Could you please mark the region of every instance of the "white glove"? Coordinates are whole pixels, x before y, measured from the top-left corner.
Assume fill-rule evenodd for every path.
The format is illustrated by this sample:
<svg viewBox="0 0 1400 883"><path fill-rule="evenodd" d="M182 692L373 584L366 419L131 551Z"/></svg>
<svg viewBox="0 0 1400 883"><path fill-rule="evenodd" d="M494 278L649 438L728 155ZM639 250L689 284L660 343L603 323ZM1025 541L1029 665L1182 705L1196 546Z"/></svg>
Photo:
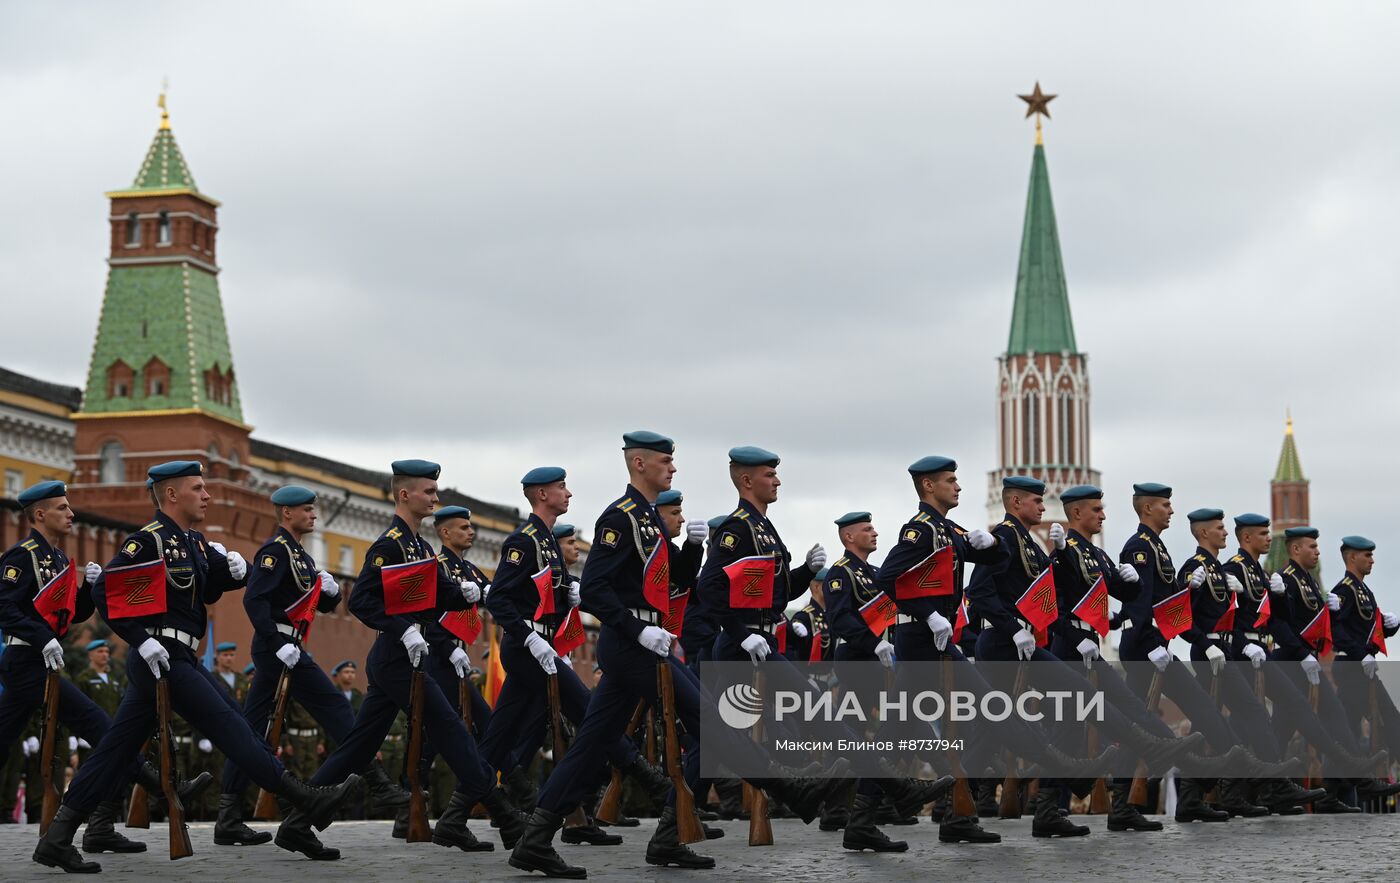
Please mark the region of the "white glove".
<svg viewBox="0 0 1400 883"><path fill-rule="evenodd" d="M876 646L874 651L880 662L887 668L892 667L894 662L895 650L894 646L886 640L882 639Z"/></svg>
<svg viewBox="0 0 1400 883"><path fill-rule="evenodd" d="M25 757L31 756L39 751L39 739L33 735L23 740L23 753Z"/></svg>
<svg viewBox="0 0 1400 883"><path fill-rule="evenodd" d="M407 651L412 667L417 668L429 651L429 644L416 626L411 626L405 630L400 639Z"/></svg>
<svg viewBox="0 0 1400 883"><path fill-rule="evenodd" d="M1227 660L1225 652L1217 646L1211 645L1206 649L1205 654L1209 663L1213 675L1218 675L1224 668Z"/></svg>
<svg viewBox="0 0 1400 883"><path fill-rule="evenodd" d="M557 670L556 662L558 655L546 640L537 633L532 631L527 637L524 646L534 657L545 672L550 675L556 674Z"/></svg>
<svg viewBox="0 0 1400 883"><path fill-rule="evenodd" d="M1254 668L1259 669L1266 657L1266 653L1263 647L1254 643L1247 643L1244 647L1242 652L1250 661Z"/></svg>
<svg viewBox="0 0 1400 883"><path fill-rule="evenodd" d="M61 643L56 639L50 639L43 647L41 652L46 668L52 671L58 671L63 667L64 657L63 649Z"/></svg>
<svg viewBox="0 0 1400 883"><path fill-rule="evenodd" d="M708 526L706 521L697 519L687 521L684 526L684 531L686 535L686 541L690 543L699 544L703 543L708 535Z"/></svg>
<svg viewBox="0 0 1400 883"><path fill-rule="evenodd" d="M952 623L935 610L925 621L933 634L935 646L940 651L944 650L953 631Z"/></svg>
<svg viewBox="0 0 1400 883"><path fill-rule="evenodd" d="M95 562L89 561L85 567L85 574L86 582L90 585L94 584L101 575L102 571L102 567Z"/></svg>
<svg viewBox="0 0 1400 883"><path fill-rule="evenodd" d="M801 622L793 621L790 626L792 631L800 638L807 638L809 633L806 627Z"/></svg>
<svg viewBox="0 0 1400 883"><path fill-rule="evenodd" d="M1314 655L1307 655L1300 663L1309 683L1315 686L1320 684L1320 664Z"/></svg>
<svg viewBox="0 0 1400 883"><path fill-rule="evenodd" d="M488 583L482 586L482 599L483 601L488 597L492 587L491 583Z"/></svg>
<svg viewBox="0 0 1400 883"><path fill-rule="evenodd" d="M1158 647L1149 652L1148 658L1160 672L1165 672L1172 660L1172 656L1165 647Z"/></svg>
<svg viewBox="0 0 1400 883"><path fill-rule="evenodd" d="M749 654L755 667L769 655L770 649L765 636L758 634L751 634L741 642L741 648Z"/></svg>
<svg viewBox="0 0 1400 883"><path fill-rule="evenodd" d="M576 578L569 585L567 591L567 602L570 607L577 607L581 604L580 583Z"/></svg>
<svg viewBox="0 0 1400 883"><path fill-rule="evenodd" d="M817 543L807 552L805 562L808 568L814 572L818 571L824 567L827 561L827 555L822 545Z"/></svg>
<svg viewBox="0 0 1400 883"><path fill-rule="evenodd" d="M77 737L76 742L77 748L84 750L91 749L91 744L81 737Z"/></svg>
<svg viewBox="0 0 1400 883"><path fill-rule="evenodd" d="M1384 629L1394 629L1398 626L1400 626L1400 615L1392 613L1382 613Z"/></svg>
<svg viewBox="0 0 1400 883"><path fill-rule="evenodd" d="M461 580L460 585L461 593L464 600L468 603L476 603L480 601L482 597L481 587L476 582L469 580Z"/></svg>
<svg viewBox="0 0 1400 883"><path fill-rule="evenodd" d="M326 596L333 598L339 597L340 592L340 585L328 571L320 570L321 593Z"/></svg>
<svg viewBox="0 0 1400 883"><path fill-rule="evenodd" d="M198 749L203 753L207 754L212 752L213 746L210 740L206 738L201 738L197 744Z"/></svg>
<svg viewBox="0 0 1400 883"><path fill-rule="evenodd" d="M449 657L449 661L453 666L459 678L466 678L470 669L470 661L467 653L462 648L458 647L453 650Z"/></svg>
<svg viewBox="0 0 1400 883"><path fill-rule="evenodd" d="M1080 654L1084 663L1087 668L1091 667L1093 661L1101 657L1100 649L1097 643L1093 639L1085 638L1079 642L1076 649Z"/></svg>
<svg viewBox="0 0 1400 883"><path fill-rule="evenodd" d="M154 677L158 679L162 676L161 671L170 669L170 657L168 652L159 641L154 638L147 638L137 649L138 653L148 665Z"/></svg>
<svg viewBox="0 0 1400 883"><path fill-rule="evenodd" d="M1058 523L1052 523L1049 529L1048 536L1051 542L1057 550L1061 550L1065 548L1066 544L1066 532L1063 526Z"/></svg>
<svg viewBox="0 0 1400 883"><path fill-rule="evenodd" d="M996 543L995 537L984 529L978 528L968 532L966 538L973 549L980 550L988 549Z"/></svg>
<svg viewBox="0 0 1400 883"><path fill-rule="evenodd" d="M1341 602L1340 597L1333 593L1329 592L1326 597L1328 609L1334 612L1339 611Z"/></svg>
<svg viewBox="0 0 1400 883"><path fill-rule="evenodd" d="M274 653L287 669L295 667L298 662L301 655L301 650L296 644L289 642L284 644Z"/></svg>
<svg viewBox="0 0 1400 883"><path fill-rule="evenodd" d="M1367 654L1362 658L1361 663L1363 671L1367 678L1376 678L1377 662L1373 654Z"/></svg>
<svg viewBox="0 0 1400 883"><path fill-rule="evenodd" d="M571 657L568 655L561 655L556 658L558 663L571 670L573 669L573 665Z"/></svg>
<svg viewBox="0 0 1400 883"><path fill-rule="evenodd" d="M215 551L217 551L220 555L227 556L227 551L225 546L221 543L210 541L207 546Z"/></svg>
<svg viewBox="0 0 1400 883"><path fill-rule="evenodd" d="M68 750L70 754L77 751L77 739L73 736L68 736Z"/></svg>
<svg viewBox="0 0 1400 883"><path fill-rule="evenodd" d="M1036 642L1033 633L1023 628L1017 631L1013 636L1013 642L1015 646L1019 657L1024 660L1028 660L1034 654L1036 647Z"/></svg>
<svg viewBox="0 0 1400 883"><path fill-rule="evenodd" d="M659 656L667 656L670 652L671 645L675 638L673 634L658 626L650 625L644 627L637 640L640 645Z"/></svg>
<svg viewBox="0 0 1400 883"><path fill-rule="evenodd" d="M1284 581L1280 573L1275 573L1271 576L1269 585L1271 593L1282 594L1286 591Z"/></svg>
<svg viewBox="0 0 1400 883"><path fill-rule="evenodd" d="M1121 579L1129 583L1139 583L1140 577L1137 571L1132 565L1125 563L1121 563L1117 565L1118 573Z"/></svg>
<svg viewBox="0 0 1400 883"><path fill-rule="evenodd" d="M247 565L245 560L240 553L233 551L226 555L230 573L233 579L240 580L246 576L247 572Z"/></svg>
<svg viewBox="0 0 1400 883"><path fill-rule="evenodd" d="M1242 593L1244 587L1240 580L1233 575L1226 573L1226 579L1227 585L1230 591L1237 594Z"/></svg>
<svg viewBox="0 0 1400 883"><path fill-rule="evenodd" d="M1187 584L1189 589L1194 589L1199 588L1205 581L1208 574L1205 567L1199 567L1189 576Z"/></svg>

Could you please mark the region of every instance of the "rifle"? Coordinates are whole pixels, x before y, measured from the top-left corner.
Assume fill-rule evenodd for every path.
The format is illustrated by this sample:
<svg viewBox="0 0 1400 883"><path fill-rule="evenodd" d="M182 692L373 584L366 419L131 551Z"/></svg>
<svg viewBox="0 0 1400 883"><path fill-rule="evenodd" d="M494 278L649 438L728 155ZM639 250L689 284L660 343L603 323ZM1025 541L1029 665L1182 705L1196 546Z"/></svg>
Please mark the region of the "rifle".
<svg viewBox="0 0 1400 883"><path fill-rule="evenodd" d="M596 820L613 825L621 816L622 780L621 772L613 766L610 781L604 793L595 816ZM624 738L630 742L639 726L646 708L645 700L640 700L629 721Z"/></svg>
<svg viewBox="0 0 1400 883"><path fill-rule="evenodd" d="M290 696L290 670L284 666L278 680L274 713L266 725L265 736L273 751L280 754L280 742ZM260 789L254 811L254 818L261 820L278 820L279 810L275 795L265 789Z"/></svg>
<svg viewBox="0 0 1400 883"><path fill-rule="evenodd" d="M40 820L40 831L41 835L47 832L49 826L58 809L60 798L58 787L54 780L53 767L58 717L61 674L57 671L50 671L46 678L44 702L43 733L40 760L42 775L42 808Z"/></svg>
<svg viewBox="0 0 1400 883"><path fill-rule="evenodd" d="M177 789L177 773L175 761L173 735L171 727L171 706L168 678L160 677L156 684L156 696L162 791L166 802L169 828L169 858L174 860L192 855L193 851L185 821L185 811Z"/></svg>
<svg viewBox="0 0 1400 883"><path fill-rule="evenodd" d="M459 682L459 704L463 723L468 732L472 732L472 688L468 677L462 677Z"/></svg>
<svg viewBox="0 0 1400 883"><path fill-rule="evenodd" d="M652 714L649 715L647 721L647 730L645 744L645 755L648 762L655 764L658 758L657 745L656 710L652 708Z"/></svg>
<svg viewBox="0 0 1400 883"><path fill-rule="evenodd" d="M772 845L774 841L769 812L769 803L767 794L760 788L755 787L746 782L743 786L750 803L750 812L748 846L761 846ZM752 729L752 738L761 744L763 738L761 718ZM764 694L765 682L763 673L760 671L756 673L756 687L760 696Z"/></svg>
<svg viewBox="0 0 1400 883"><path fill-rule="evenodd" d="M1093 814L1104 814L1109 812L1111 805L1104 777L1095 779L1090 798L1089 812ZM1099 735L1098 728L1091 725L1086 736L1086 753L1091 757L1098 755L1099 751ZM1099 679L1097 670L1091 667L1087 676L1092 689L1099 691Z"/></svg>
<svg viewBox="0 0 1400 883"><path fill-rule="evenodd" d="M1320 755L1315 746L1310 745L1308 749L1309 753L1307 775L1305 787L1310 788L1322 787L1323 775ZM1318 714L1320 702L1320 684L1309 684L1308 699L1314 715Z"/></svg>
<svg viewBox="0 0 1400 883"><path fill-rule="evenodd" d="M141 784L136 783L132 790L126 823L126 827L133 828L150 829L149 798L147 791ZM151 747L151 739L148 738L140 751L143 756L149 754Z"/></svg>
<svg viewBox="0 0 1400 883"><path fill-rule="evenodd" d="M425 675L421 668L415 666L412 675L409 700L408 743L405 765L410 793L409 814L406 840L410 843L432 841L432 832L428 822L426 801L421 780L421 769L423 741Z"/></svg>
<svg viewBox="0 0 1400 883"><path fill-rule="evenodd" d="M1379 690L1378 678L1371 678L1369 685L1369 708L1368 712L1370 723L1370 750L1374 753L1378 752L1383 742L1382 737L1382 721L1379 711L1378 689ZM1389 779L1388 760L1380 760L1376 772L1377 777L1383 782Z"/></svg>
<svg viewBox="0 0 1400 883"><path fill-rule="evenodd" d="M563 722L557 670L555 674L546 674L548 704L553 735L553 759L556 769L562 762L567 751L563 729ZM565 819L566 826L571 827L587 826L588 822L587 815L579 805ZM556 666L564 663L556 661Z"/></svg>
<svg viewBox="0 0 1400 883"><path fill-rule="evenodd" d="M666 766L675 794L675 808L679 838L682 843L700 842L706 839L704 831L696 812L694 796L685 780L680 759L680 748L677 733L673 676L667 657L658 663L658 692L664 724L665 754Z"/></svg>
<svg viewBox="0 0 1400 883"><path fill-rule="evenodd" d="M1129 803L1135 806L1146 807L1148 798L1147 773L1145 764L1140 760L1131 785L1129 796ZM1155 714L1160 711L1161 699L1163 684L1163 674L1159 671L1154 671L1148 690L1147 704L1150 711Z"/></svg>
<svg viewBox="0 0 1400 883"><path fill-rule="evenodd" d="M946 737L950 745L948 756L952 773L956 778L952 796L952 807L954 816L976 818L977 814L976 805L969 787L966 772L962 767L958 751L951 747L956 731L956 723L950 719L946 728ZM955 689L955 675L952 658L942 659L942 685L945 696L951 697Z"/></svg>
<svg viewBox="0 0 1400 883"><path fill-rule="evenodd" d="M998 814L1001 819L1016 819L1022 817L1022 806L1020 798L1020 780L1014 755L1009 749L1005 754L1007 768L1002 786L1002 791ZM1013 699L1020 696L1027 688L1029 669L1025 660L1019 662L1013 690Z"/></svg>

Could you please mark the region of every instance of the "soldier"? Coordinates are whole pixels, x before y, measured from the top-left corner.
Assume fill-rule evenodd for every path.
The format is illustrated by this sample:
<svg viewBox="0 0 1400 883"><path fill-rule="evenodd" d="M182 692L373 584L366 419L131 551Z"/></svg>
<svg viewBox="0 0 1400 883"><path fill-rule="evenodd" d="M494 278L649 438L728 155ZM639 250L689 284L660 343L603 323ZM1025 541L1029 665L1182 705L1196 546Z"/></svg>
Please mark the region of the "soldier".
<svg viewBox="0 0 1400 883"><path fill-rule="evenodd" d="M799 662L815 662L830 661L834 656L835 644L827 620L824 591L824 574L830 570L824 567L815 574L809 586L809 602L792 617L789 628L792 636L789 642L789 658Z"/></svg>
<svg viewBox="0 0 1400 883"><path fill-rule="evenodd" d="M236 667L236 657L237 645L229 640L218 644L216 648L214 673L218 681L222 682L236 704L243 705L251 685L251 678Z"/></svg>
<svg viewBox="0 0 1400 883"><path fill-rule="evenodd" d="M1376 654L1384 651L1384 640L1395 635L1400 628L1400 616L1380 611L1374 594L1365 581L1373 569L1375 543L1367 538L1353 535L1342 538L1341 555L1347 572L1332 592L1340 600L1331 615L1333 638L1337 652L1332 669L1332 676L1340 699L1353 724L1370 718L1370 695L1373 681L1381 720L1369 722L1373 730L1378 727L1384 738L1383 745L1373 741L1373 749L1387 747L1392 757L1400 756L1400 719L1393 701L1378 679Z"/></svg>
<svg viewBox="0 0 1400 883"><path fill-rule="evenodd" d="M390 527L371 545L350 597L350 612L379 634L366 661L371 689L351 730L312 778L315 785L336 782L367 766L380 749L397 713L410 707L410 687L431 649L460 665L467 654L444 640L432 646L424 635L428 625L449 611L465 609L470 603L461 585L444 577L432 548L417 534L416 527L436 509L439 465L423 460L394 461L391 488L396 513ZM508 848L514 845L524 823L501 790L495 786L495 773L483 762L474 739L433 678L422 678L423 719L412 723L423 728L425 742L435 745L454 771L469 807L480 801L500 827L500 836ZM338 859L340 851L322 846L311 826L325 827L307 813L293 812L282 822L275 840L279 847L320 860Z"/></svg>
<svg viewBox="0 0 1400 883"><path fill-rule="evenodd" d="M88 666L80 672L75 682L79 690L110 717L114 715L125 690L125 677L114 672L111 663L111 647L106 639L95 639L88 642L84 648L88 658ZM85 762L91 751L91 746L85 748L79 745L79 755L80 763Z"/></svg>
<svg viewBox="0 0 1400 883"><path fill-rule="evenodd" d="M334 683L350 704L353 711L357 716L364 701L364 693L355 686L358 676L358 669L356 663L352 660L343 660L333 668L332 673Z"/></svg>
<svg viewBox="0 0 1400 883"><path fill-rule="evenodd" d="M355 724L353 710L303 645L316 614L333 611L340 603L340 584L327 572L319 569L301 541L315 530L318 514L314 491L290 484L272 493L269 499L279 523L272 537L256 552L242 603L253 627L252 658L257 673L242 711L248 726L254 733L265 734L276 704L278 687L285 676L292 701L282 731L285 764L299 779L308 780L316 773L327 735L339 743ZM258 845L271 839L269 832L254 830L242 822L243 797L249 774L231 759L224 767L214 840L217 845ZM372 762L362 769L368 792L373 798L407 804L407 797L391 783L381 766Z"/></svg>
<svg viewBox="0 0 1400 883"><path fill-rule="evenodd" d="M678 489L670 489L658 494L655 507L658 515L666 526L668 537L678 538L685 535L679 546L674 540L668 540L670 547L670 608L663 627L677 635L683 649L686 645L684 631L685 615L690 604L695 602L694 590L703 560L704 543L710 532L705 520L698 519L686 520L682 508L684 500L683 495Z"/></svg>
<svg viewBox="0 0 1400 883"><path fill-rule="evenodd" d="M248 678L235 668L237 645L230 640L216 644L214 658L214 682L230 696L236 704L242 707L248 686ZM207 772L212 776L222 775L227 758L214 747L212 741L198 732L192 734L194 743L187 756L187 768L192 775ZM218 800L211 792L205 792L193 806L186 806L186 812L190 817L199 819L218 818Z"/></svg>
<svg viewBox="0 0 1400 883"><path fill-rule="evenodd" d="M206 606L245 584L247 567L241 556L206 540L194 527L203 521L210 500L199 461L175 461L150 468L148 486L158 510L154 521L127 537L109 568L125 568L112 583L104 572L91 592L97 611L146 664L128 666L129 685L109 731L74 778L52 825L34 852L34 861L70 872L96 873L101 866L84 861L70 843L77 825L128 778L132 758L150 733L156 714L156 680L164 677L169 685L172 710L185 716L263 787L286 798L318 821L329 818L345 789L313 789L286 773L262 738L249 729L238 706L214 684L214 676L200 665L195 651L208 626ZM146 787L154 793L161 791L158 779Z"/></svg>

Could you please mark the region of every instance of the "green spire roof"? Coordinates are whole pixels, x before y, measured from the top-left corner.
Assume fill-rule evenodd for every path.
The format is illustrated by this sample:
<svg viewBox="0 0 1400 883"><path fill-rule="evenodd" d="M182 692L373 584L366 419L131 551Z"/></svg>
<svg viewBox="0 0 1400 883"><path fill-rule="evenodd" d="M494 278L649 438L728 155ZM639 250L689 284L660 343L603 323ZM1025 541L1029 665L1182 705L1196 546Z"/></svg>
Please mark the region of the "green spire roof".
<svg viewBox="0 0 1400 883"><path fill-rule="evenodd" d="M172 130L164 125L157 132L132 186L132 190L162 190L179 189L198 190L193 177L175 140Z"/></svg>
<svg viewBox="0 0 1400 883"><path fill-rule="evenodd" d="M1077 352L1044 148L1038 139L1034 152L1030 183L1026 207L1010 335L1007 354L1021 354L1032 352Z"/></svg>
<svg viewBox="0 0 1400 883"><path fill-rule="evenodd" d="M1306 481L1301 465L1294 438L1293 423L1290 415L1287 419L1284 442L1274 477L1273 482L1301 482Z"/></svg>

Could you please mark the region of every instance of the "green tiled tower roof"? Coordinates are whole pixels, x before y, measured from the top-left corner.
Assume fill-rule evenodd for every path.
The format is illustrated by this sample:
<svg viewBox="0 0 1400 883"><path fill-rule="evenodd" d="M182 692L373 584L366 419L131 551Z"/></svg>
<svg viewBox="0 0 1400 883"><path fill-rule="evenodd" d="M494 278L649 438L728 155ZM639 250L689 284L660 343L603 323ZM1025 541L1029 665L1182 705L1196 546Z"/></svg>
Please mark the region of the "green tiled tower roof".
<svg viewBox="0 0 1400 883"><path fill-rule="evenodd" d="M1013 355L1034 352L1077 352L1044 147L1038 135L1034 153L1023 230L1012 320L1007 353Z"/></svg>
<svg viewBox="0 0 1400 883"><path fill-rule="evenodd" d="M191 193L217 206L216 202L200 194L192 174L177 143L169 123L169 117L162 95L160 106L162 110L161 123L132 185L127 189L106 193L109 197L173 193Z"/></svg>
<svg viewBox="0 0 1400 883"><path fill-rule="evenodd" d="M1285 437L1279 459L1273 479L1274 482L1305 482L1306 478L1303 473L1294 437L1293 424L1289 415L1286 425Z"/></svg>

